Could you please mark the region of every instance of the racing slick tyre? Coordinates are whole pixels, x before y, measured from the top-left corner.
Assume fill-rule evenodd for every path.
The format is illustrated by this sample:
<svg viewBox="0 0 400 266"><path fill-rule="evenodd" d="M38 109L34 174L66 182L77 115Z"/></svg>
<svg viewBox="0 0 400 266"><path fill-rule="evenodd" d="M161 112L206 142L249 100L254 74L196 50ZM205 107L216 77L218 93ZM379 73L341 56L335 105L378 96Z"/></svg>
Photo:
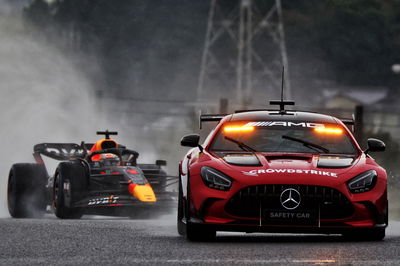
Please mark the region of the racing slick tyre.
<svg viewBox="0 0 400 266"><path fill-rule="evenodd" d="M47 173L44 165L39 164L21 163L12 165L9 175L7 191L7 200L9 213L14 218L40 218L44 214L46 209L45 186L47 177Z"/></svg>
<svg viewBox="0 0 400 266"><path fill-rule="evenodd" d="M84 166L79 162L61 162L57 168L54 180L53 193L53 205L55 213L58 218L65 219L79 219L83 214L81 209L74 207L75 203L83 198L86 194L88 185L86 173Z"/></svg>
<svg viewBox="0 0 400 266"><path fill-rule="evenodd" d="M363 230L353 231L346 233L343 234L343 237L348 240L361 241L379 241L384 239L385 237L385 228L372 228L374 229L369 229Z"/></svg>
<svg viewBox="0 0 400 266"><path fill-rule="evenodd" d="M184 217L184 202L182 189L181 180L179 177L179 184L178 201L177 220L177 228L179 235L183 236L186 235L186 225L182 220Z"/></svg>

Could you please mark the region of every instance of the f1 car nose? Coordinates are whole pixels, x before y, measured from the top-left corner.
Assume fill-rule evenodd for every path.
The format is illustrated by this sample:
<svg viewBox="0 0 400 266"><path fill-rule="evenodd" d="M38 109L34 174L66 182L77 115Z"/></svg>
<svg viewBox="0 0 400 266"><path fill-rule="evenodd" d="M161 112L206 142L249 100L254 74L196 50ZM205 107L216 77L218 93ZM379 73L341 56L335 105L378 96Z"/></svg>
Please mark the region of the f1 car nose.
<svg viewBox="0 0 400 266"><path fill-rule="evenodd" d="M156 199L155 194L152 188L149 184L144 185L130 184L128 186L128 190L130 193L132 195L137 199L140 201L145 202L156 202Z"/></svg>

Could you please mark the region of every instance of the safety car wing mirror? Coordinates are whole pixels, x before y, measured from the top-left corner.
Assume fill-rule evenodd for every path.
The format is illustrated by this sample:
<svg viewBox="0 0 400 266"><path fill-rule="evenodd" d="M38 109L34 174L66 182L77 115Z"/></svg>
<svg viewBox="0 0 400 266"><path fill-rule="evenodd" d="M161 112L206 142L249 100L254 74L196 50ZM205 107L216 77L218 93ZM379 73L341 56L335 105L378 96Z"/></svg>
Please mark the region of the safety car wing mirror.
<svg viewBox="0 0 400 266"><path fill-rule="evenodd" d="M382 141L378 139L372 138L367 139L368 147L366 151L365 150L366 155L368 152L381 152L385 151L386 147L385 143Z"/></svg>
<svg viewBox="0 0 400 266"><path fill-rule="evenodd" d="M199 144L200 138L201 137L197 134L188 134L190 135L185 135L181 140L181 146L194 147L199 147L200 151L203 151L203 147Z"/></svg>

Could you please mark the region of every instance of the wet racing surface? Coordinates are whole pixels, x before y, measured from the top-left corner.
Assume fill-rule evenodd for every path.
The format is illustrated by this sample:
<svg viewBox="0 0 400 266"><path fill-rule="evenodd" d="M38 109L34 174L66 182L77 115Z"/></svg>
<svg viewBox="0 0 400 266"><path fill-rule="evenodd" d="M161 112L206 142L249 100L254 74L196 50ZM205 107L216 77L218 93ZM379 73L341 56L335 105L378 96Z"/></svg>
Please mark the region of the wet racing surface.
<svg viewBox="0 0 400 266"><path fill-rule="evenodd" d="M176 264L195 264L199 265L210 264L233 264L237 265L248 264L281 264L304 265L316 264L367 265L400 265L400 222L392 221L384 241L376 242L353 242L345 241L339 236L309 235L218 233L217 241L200 243L189 242L177 235L174 216L163 216L161 220L139 220L119 219L103 217L99 219L88 218L80 220L60 220L50 216L40 220L30 219L17 219L5 218L0 220L0 232L2 241L0 243L0 265L29 265L50 264L73 265L113 265L130 264L153 265Z"/></svg>

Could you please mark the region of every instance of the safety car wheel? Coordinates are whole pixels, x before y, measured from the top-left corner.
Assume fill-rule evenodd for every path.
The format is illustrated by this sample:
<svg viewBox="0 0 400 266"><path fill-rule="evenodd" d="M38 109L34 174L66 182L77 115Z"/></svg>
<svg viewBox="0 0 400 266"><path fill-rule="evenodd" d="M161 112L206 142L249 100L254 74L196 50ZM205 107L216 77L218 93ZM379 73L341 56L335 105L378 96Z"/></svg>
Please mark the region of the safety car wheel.
<svg viewBox="0 0 400 266"><path fill-rule="evenodd" d="M65 219L79 219L82 215L81 209L74 207L74 204L85 196L88 187L86 173L84 166L79 162L61 162L57 168L54 180L53 193L53 206L55 214L58 218Z"/></svg>
<svg viewBox="0 0 400 266"><path fill-rule="evenodd" d="M379 241L384 239L385 237L385 228L372 228L374 229L359 230L346 233L342 234L344 235L342 236L348 240L363 241Z"/></svg>
<svg viewBox="0 0 400 266"><path fill-rule="evenodd" d="M209 241L213 240L216 236L216 231L210 228L207 228L202 225L194 224L187 222L186 225L186 238L192 241Z"/></svg>
<svg viewBox="0 0 400 266"><path fill-rule="evenodd" d="M182 220L184 217L184 202L182 188L181 180L179 177L179 183L178 202L177 221L177 228L179 235L184 236L186 233L186 225Z"/></svg>
<svg viewBox="0 0 400 266"><path fill-rule="evenodd" d="M9 175L7 190L7 202L10 215L14 218L40 218L45 212L46 207L45 188L47 173L44 165L25 163L21 163L12 165Z"/></svg>
<svg viewBox="0 0 400 266"><path fill-rule="evenodd" d="M190 185L190 179L188 179L188 182L187 197L186 201L180 201L184 204L182 204L182 209L184 213L184 215L186 219L186 223L181 222L184 226L182 232L185 232L186 238L191 241L209 241L213 240L216 236L216 230L214 230L201 224L194 224L189 222L190 220L190 212L189 208L190 204L190 188L189 183ZM183 200L183 195L182 198Z"/></svg>

